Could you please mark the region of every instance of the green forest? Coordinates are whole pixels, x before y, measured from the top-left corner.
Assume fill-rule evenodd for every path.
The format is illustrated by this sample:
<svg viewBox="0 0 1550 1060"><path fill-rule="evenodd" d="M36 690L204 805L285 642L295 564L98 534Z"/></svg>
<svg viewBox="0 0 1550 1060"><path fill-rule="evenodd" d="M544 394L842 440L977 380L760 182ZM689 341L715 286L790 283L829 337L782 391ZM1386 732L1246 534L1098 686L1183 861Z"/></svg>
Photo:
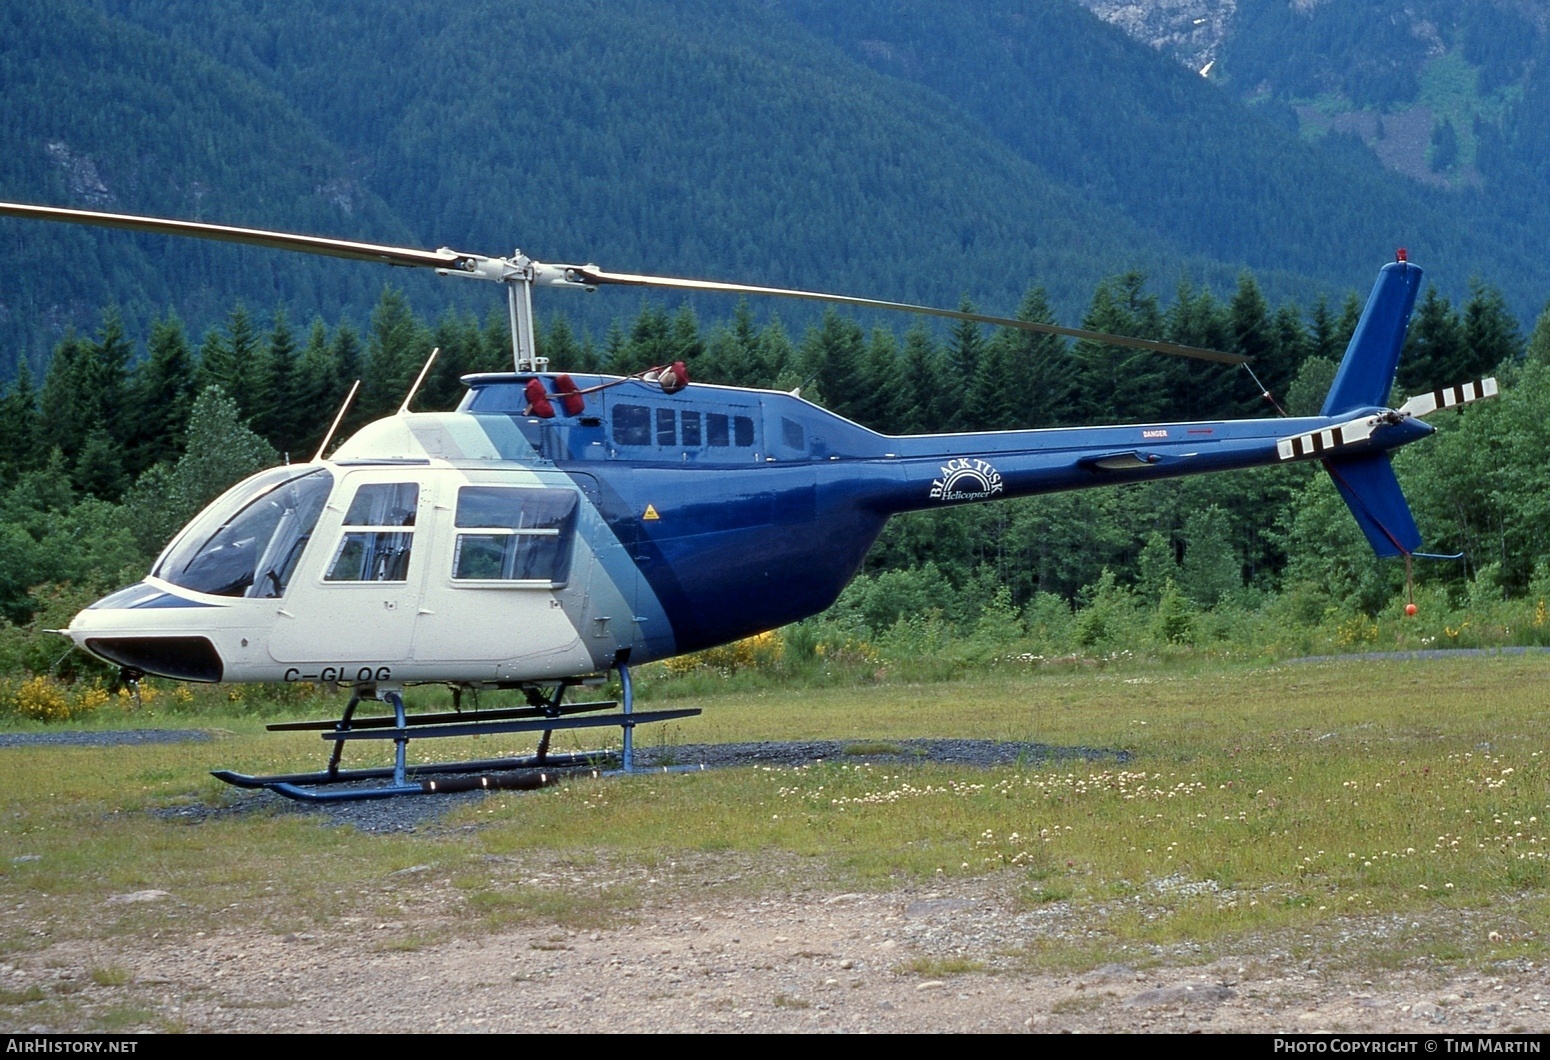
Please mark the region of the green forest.
<svg viewBox="0 0 1550 1060"><path fill-rule="evenodd" d="M46 11L14 5L0 15L0 198L498 254L517 246L540 259L950 305L966 291L988 312L1011 312L1034 277L1063 321L1076 318L1103 277L1139 266L1169 289L1179 277L1224 291L1249 267L1268 297L1309 305L1366 282L1396 246L1406 246L1454 302L1465 300L1470 275L1491 276L1520 320L1537 313L1548 275L1536 234L1544 230L1542 85L1546 36L1504 19L1498 32L1437 22L1465 78L1513 75L1478 121L1456 117L1459 151L1477 158L1483 183L1441 188L1395 175L1352 135L1300 136L1290 104L1311 88L1299 82L1246 105L1235 92L1285 73L1267 55L1332 48L1335 67L1388 41L1342 5L1320 5L1315 18L1256 36L1251 18L1235 40L1239 79L1219 87L1065 1L995 0L949 5L920 0L818 4L800 0L582 0L564 5L338 0L59 0ZM171 304L200 335L236 303L286 307L293 320L366 318L384 278L375 266L4 219L0 228L0 380L23 358L38 378L67 327L90 333L110 301L137 337ZM467 286L395 276L421 311L484 305ZM599 334L628 307L604 297L567 301L572 326ZM694 309L717 324L731 307L702 301ZM786 319L798 333L818 318L793 308Z"/></svg>
<svg viewBox="0 0 1550 1060"><path fill-rule="evenodd" d="M1464 560L1417 563L1414 592L1422 615L1399 620L1408 592L1402 563L1376 561L1326 476L1311 464L946 509L894 519L868 557L865 570L830 612L785 634L793 658L871 665L877 652L962 661L1015 646L1025 655L1119 651L1308 650L1376 644L1385 622L1401 645L1550 642L1545 610L1550 587L1550 306L1526 336L1493 286L1477 282L1461 306L1428 287L1412 320L1394 396L1495 373L1503 382L1500 399L1434 417L1438 434L1397 454L1396 467L1431 552L1464 552ZM109 308L93 334L66 336L40 380L24 367L0 401L0 668L13 676L112 677L42 631L64 625L75 608L142 575L157 552L188 519L232 482L269 464L310 459L351 381L362 379L362 393L340 435L396 409L433 346L442 351L414 408L453 408L463 373L508 369L511 345L504 314L482 320L451 310L433 322L416 315L400 290L385 288L366 327L292 324L283 309L257 311L239 302L198 340L170 313L138 336ZM1241 352L1253 357L1254 372L976 324L868 328L835 309L797 335L740 302L727 322L703 328L690 308L644 300L633 320L617 322L595 343L560 315L540 327L540 352L568 370L626 372L683 359L693 380L792 389L858 422L889 433L1316 414L1361 310L1354 292L1339 305L1271 305L1247 271L1226 298L1183 283L1164 306L1135 272L1105 279L1092 293L1084 327ZM1050 321L1048 297L1035 287L1021 301L1022 319Z"/></svg>

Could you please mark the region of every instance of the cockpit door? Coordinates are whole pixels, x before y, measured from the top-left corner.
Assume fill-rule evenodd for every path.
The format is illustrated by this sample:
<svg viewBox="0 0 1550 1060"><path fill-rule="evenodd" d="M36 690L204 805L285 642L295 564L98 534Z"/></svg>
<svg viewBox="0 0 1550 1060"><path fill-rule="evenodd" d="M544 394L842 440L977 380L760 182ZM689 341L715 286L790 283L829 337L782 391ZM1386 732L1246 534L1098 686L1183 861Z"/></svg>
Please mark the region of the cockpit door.
<svg viewBox="0 0 1550 1060"><path fill-rule="evenodd" d="M319 520L312 540L284 598L277 602L277 620L270 641L270 653L278 662L304 664L297 680L353 680L364 666L409 660L420 593L432 541L428 524L433 482L404 468L376 468L350 472L341 478Z"/></svg>

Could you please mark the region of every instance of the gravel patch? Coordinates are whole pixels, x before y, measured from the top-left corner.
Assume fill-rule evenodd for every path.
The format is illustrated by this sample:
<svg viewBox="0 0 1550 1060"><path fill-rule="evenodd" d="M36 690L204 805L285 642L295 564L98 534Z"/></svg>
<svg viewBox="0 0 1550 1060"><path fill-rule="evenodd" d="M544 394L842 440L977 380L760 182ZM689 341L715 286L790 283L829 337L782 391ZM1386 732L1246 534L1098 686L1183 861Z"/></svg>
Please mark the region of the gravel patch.
<svg viewBox="0 0 1550 1060"><path fill-rule="evenodd" d="M65 746L81 746L86 747L165 743L204 742L213 740L213 734L207 731L192 729L136 729L123 730L17 733L0 733L0 747Z"/></svg>
<svg viewBox="0 0 1550 1060"><path fill-rule="evenodd" d="M802 766L824 761L951 764L984 767L1019 765L1044 766L1063 761L1108 759L1124 764L1132 756L1125 750L1082 747L1058 747L1039 743L978 740L912 740L890 741L847 741L763 742L636 748L637 766L651 767L702 766L709 768L754 765Z"/></svg>
<svg viewBox="0 0 1550 1060"><path fill-rule="evenodd" d="M1528 654L1539 654L1547 652L1550 648L1538 646L1509 646L1507 647L1467 649L1428 649L1401 651L1374 652L1321 656L1299 657L1285 660L1285 664L1326 663L1357 661L1411 661L1486 656L1518 656Z"/></svg>

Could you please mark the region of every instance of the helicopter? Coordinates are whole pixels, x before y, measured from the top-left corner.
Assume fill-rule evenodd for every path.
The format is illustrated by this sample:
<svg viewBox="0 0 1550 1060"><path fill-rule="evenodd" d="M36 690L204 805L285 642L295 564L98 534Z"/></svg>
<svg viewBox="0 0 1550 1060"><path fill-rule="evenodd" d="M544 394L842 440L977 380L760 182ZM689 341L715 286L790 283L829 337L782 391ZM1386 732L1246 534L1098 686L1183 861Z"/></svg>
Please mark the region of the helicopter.
<svg viewBox="0 0 1550 1060"><path fill-rule="evenodd" d="M1386 405L1423 272L1401 251L1381 269L1319 416L896 436L880 435L789 392L691 383L681 362L626 376L555 372L535 351L532 290L629 286L808 299L1045 332L1234 365L1246 357L1177 344L871 298L542 263L517 252L509 257L398 247L209 223L0 202L0 215L217 240L410 267L506 285L515 370L464 376L467 392L454 412L410 412L413 388L396 415L369 424L327 454L344 408L312 461L265 469L221 494L168 544L145 579L81 610L62 633L133 680L147 674L188 681L337 683L353 690L340 719L270 726L319 730L334 746L326 771L266 776L216 772L223 781L314 801L540 783L529 770L590 763L591 757L548 754L553 731L616 725L623 729L622 768L633 769L633 727L699 712L634 710L631 667L752 636L819 613L835 601L892 515L1061 491L1311 460L1321 460L1378 556L1416 556L1422 540L1390 464L1389 451L1431 434L1426 414L1496 394L1494 378L1416 395L1396 409ZM409 767L409 739L514 732L543 733L534 757ZM394 741L393 767L340 769L343 745L357 739ZM426 682L454 688L454 712L409 714L402 689ZM467 689L519 689L527 706L462 712L457 695ZM617 674L619 702L564 703L568 689L599 684ZM376 698L393 716L354 718L357 705Z"/></svg>

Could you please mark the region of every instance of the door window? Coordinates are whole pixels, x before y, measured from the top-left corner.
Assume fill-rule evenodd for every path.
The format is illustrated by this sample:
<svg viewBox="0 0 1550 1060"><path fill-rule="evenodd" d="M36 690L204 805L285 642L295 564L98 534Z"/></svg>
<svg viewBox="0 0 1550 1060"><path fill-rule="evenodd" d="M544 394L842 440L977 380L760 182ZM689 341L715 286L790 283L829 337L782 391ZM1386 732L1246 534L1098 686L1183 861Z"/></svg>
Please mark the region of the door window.
<svg viewBox="0 0 1550 1060"><path fill-rule="evenodd" d="M418 483L363 484L357 491L346 514L343 533L324 580L338 582L401 582L406 580L411 555L418 496Z"/></svg>

